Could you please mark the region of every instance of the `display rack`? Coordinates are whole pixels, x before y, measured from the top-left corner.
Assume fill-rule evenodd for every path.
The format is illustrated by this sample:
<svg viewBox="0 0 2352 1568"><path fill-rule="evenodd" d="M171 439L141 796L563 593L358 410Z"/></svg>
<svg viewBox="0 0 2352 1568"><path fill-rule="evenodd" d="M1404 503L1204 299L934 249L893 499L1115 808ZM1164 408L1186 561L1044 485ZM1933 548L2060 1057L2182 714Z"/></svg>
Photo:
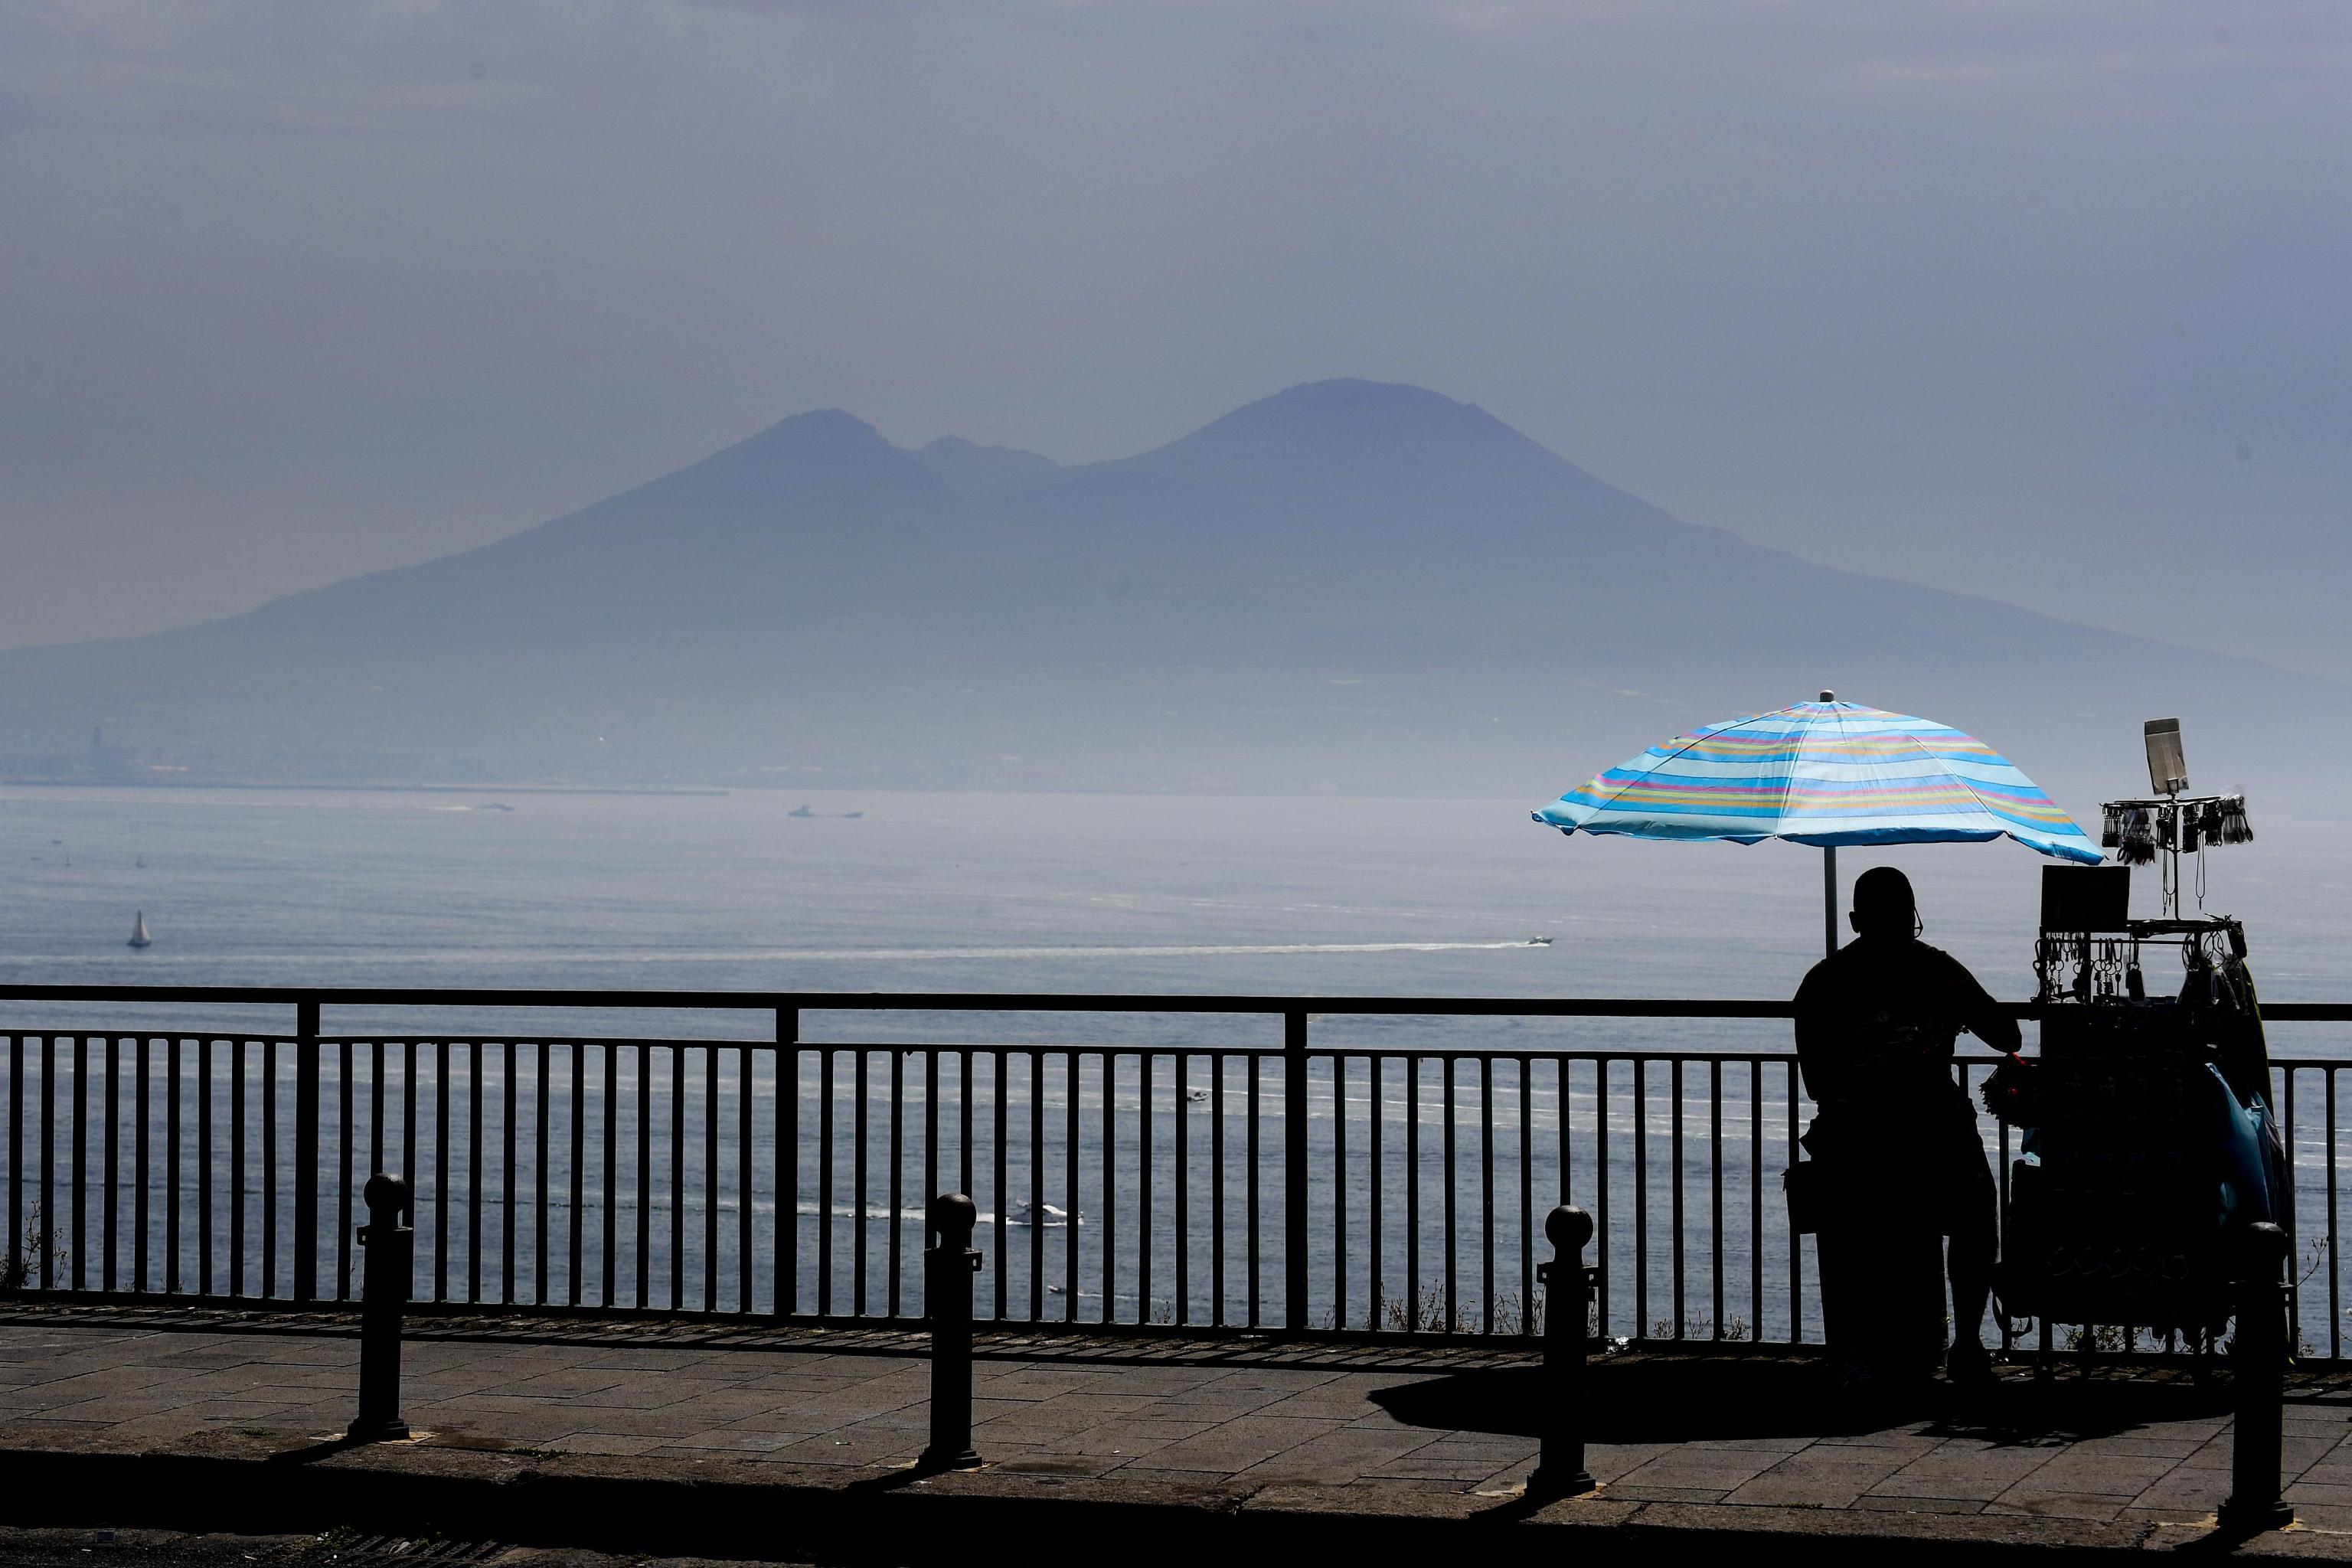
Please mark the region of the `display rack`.
<svg viewBox="0 0 2352 1568"><path fill-rule="evenodd" d="M2035 964L2042 1019L2038 1056L2002 1064L1984 1088L1987 1107L2022 1134L2022 1153L2010 1170L1998 1298L2006 1322L2037 1319L2046 1352L2053 1322L2079 1326L2078 1344L2098 1344L2104 1333L2144 1331L2208 1348L2231 1313L2230 1239L2240 1226L2277 1217L2285 1201L2284 1150L2271 1109L2268 1059L2242 922L2205 910L2204 850L2252 840L2242 794L2189 795L2175 721L2147 726L2152 795L2105 802L2103 840L2116 865L2046 868ZM2131 868L2159 864L2162 913L2151 920L2128 915Z"/></svg>

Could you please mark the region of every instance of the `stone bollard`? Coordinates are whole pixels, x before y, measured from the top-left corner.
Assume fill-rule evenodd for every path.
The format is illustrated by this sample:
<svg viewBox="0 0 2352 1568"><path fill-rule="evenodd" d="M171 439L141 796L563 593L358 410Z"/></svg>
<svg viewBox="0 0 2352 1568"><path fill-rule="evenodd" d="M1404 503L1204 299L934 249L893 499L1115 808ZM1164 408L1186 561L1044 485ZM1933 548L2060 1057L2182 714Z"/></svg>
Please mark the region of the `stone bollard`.
<svg viewBox="0 0 2352 1568"><path fill-rule="evenodd" d="M1538 1422L1541 1445L1538 1465L1528 1481L1528 1495L1559 1498L1580 1495L1596 1490L1596 1483L1586 1468L1582 1429L1591 1276L1581 1256L1595 1229L1591 1215L1580 1207L1559 1205L1546 1216L1545 1232L1555 1249L1555 1259L1539 1266L1538 1279L1546 1285L1544 1344Z"/></svg>
<svg viewBox="0 0 2352 1568"><path fill-rule="evenodd" d="M379 1172L366 1183L363 1195L369 1210L369 1223L357 1229L357 1239L364 1249L359 1413L346 1433L352 1441L368 1442L407 1439L412 1434L399 1413L403 1321L412 1279L414 1231L404 1221L411 1199L407 1183L398 1174Z"/></svg>
<svg viewBox="0 0 2352 1568"><path fill-rule="evenodd" d="M931 1327L929 1444L919 1459L918 1468L929 1471L976 1468L982 1462L971 1446L971 1391L974 1277L981 1268L982 1255L970 1245L978 1212L972 1199L960 1193L936 1195L929 1204L929 1220L938 1240L925 1254L925 1310Z"/></svg>
<svg viewBox="0 0 2352 1568"><path fill-rule="evenodd" d="M2235 1402L2231 1495L2219 1512L2219 1523L2224 1533L2249 1534L2292 1524L2294 1511L2281 1497L2284 1373L2287 1355L2284 1268L2290 1247L2284 1230L2265 1222L2249 1226L2239 1243L2237 1314L2231 1346L2235 1389Z"/></svg>

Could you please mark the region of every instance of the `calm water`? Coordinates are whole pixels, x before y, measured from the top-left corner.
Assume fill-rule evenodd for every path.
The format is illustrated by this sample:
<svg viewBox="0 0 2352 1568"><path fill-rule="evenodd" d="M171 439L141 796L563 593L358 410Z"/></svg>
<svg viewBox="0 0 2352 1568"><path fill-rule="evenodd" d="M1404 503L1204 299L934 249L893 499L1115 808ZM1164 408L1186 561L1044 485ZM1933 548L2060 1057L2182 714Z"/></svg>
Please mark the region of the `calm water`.
<svg viewBox="0 0 2352 1568"><path fill-rule="evenodd" d="M1527 822L1525 802L895 795L807 795L820 817L789 817L803 797L0 790L0 982L607 988L1754 997L1787 995L1821 946L1821 857L1802 848L1567 839ZM971 1183L1011 1310L1171 1316L1177 1298L1174 1140L1188 1138L1186 1311L1244 1316L1251 1258L1278 1297L1279 1200L1266 1194L1258 1247L1246 1231L1246 1068L1229 1057L1218 1102L1213 1057L1157 1057L1148 1118L1137 1057L1106 1089L1098 1058L1050 1058L1037 1085L1016 1058L1000 1092L984 1055L968 1093L950 1055L932 1100L920 1056L866 1055L869 1183L860 1196L845 1147L828 1215L818 1202L818 1056L802 1056L796 1194L778 1178L772 1058L752 1071L754 1304L776 1300L775 1253L799 1244L798 1303L817 1304L816 1258L830 1251L836 1308L848 1304L863 1239L868 1305L887 1304L892 1242L912 1301L926 1130L937 1106L939 1169L962 1179L964 1105L974 1116ZM1501 1066L1490 1089L1465 1066L1448 1122L1442 1071L1353 1064L1343 1091L1321 1068L1308 1090L1314 1169L1346 1138L1349 1179L1319 1182L1313 1254L1318 1321L1340 1300L1336 1216L1347 1214L1349 1316L1407 1294L1407 1241L1420 1238L1420 1293L1444 1290L1444 1181L1409 1194L1399 1153L1417 1128L1425 1172L1454 1132L1457 1310L1517 1310L1523 1178L1536 1220L1561 1189L1591 1203L1606 1163L1617 1215L1608 1254L1616 1331L1671 1312L1674 1098L1661 1077L1636 1110L1630 1078ZM478 1230L485 1291L500 1290L511 1221L517 1293L571 1291L570 1049L549 1055L548 1156L537 1151L538 1051L486 1051L479 1078L486 1151L472 1163L473 1058L453 1054L445 1127L437 1051L355 1054L356 1165L401 1162L418 1175L421 1273L440 1266L463 1295ZM704 1057L629 1048L614 1053L615 1163L603 1163L604 1052L582 1052L581 1289L598 1300L609 1221L616 1299L633 1300L640 1256L656 1301L678 1262L681 1298L734 1302L740 1204L731 1152L709 1171ZM1788 1258L1774 1187L1787 1160L1785 1086L1768 1078L1751 1112L1745 1067L1733 1068L1717 1145L1705 1074L1693 1072L1682 1102L1685 1321L1712 1320L1719 1268L1727 1319L1748 1320L1760 1279L1769 1332L1788 1331ZM2258 818L2256 844L2211 855L2211 907L2244 917L2269 999L2342 1000L2352 929L2341 828ZM1919 888L1929 931L2005 997L2027 994L2041 860L2000 843L1840 856L1844 879L1880 861L1904 866ZM1278 1044L1278 1024L1244 1019L834 1014L806 1017L805 1040L1198 1047ZM1781 1049L1785 1025L1328 1020L1316 1024L1319 1045ZM768 1014L506 1017L500 1028L766 1039ZM1631 1237L1635 1129L1646 1132L1653 1247L1637 1269ZM328 1031L431 1034L444 1017L329 1010ZM288 1116L289 1067L268 1096L258 1050L246 1065L249 1142L259 1150L265 1098ZM15 1010L19 1026L165 1021L47 1005ZM1279 1074L1259 1085L1263 1173L1279 1174ZM2274 1029L2279 1054L2351 1054L2339 1028ZM729 1055L718 1071L718 1121L730 1152L745 1087ZM858 1114L856 1056L839 1056L833 1098L845 1145ZM1221 1299L1211 1139L1220 1119L1227 1136ZM2315 1120L2296 1142L2320 1203L2327 1149ZM210 1245L218 1287L227 1279L229 1216L220 1198ZM1496 1215L1486 1228L1486 1096L1492 1093ZM1078 1213L1076 1227L1022 1226L1032 1201ZM989 1137L1001 1102L1011 1147L1000 1192ZM226 1051L211 1072L213 1115L232 1114ZM1034 1099L1049 1160L1033 1173L1025 1145ZM271 1218L256 1190L244 1217L253 1252ZM208 1025L286 1029L281 1008ZM901 1108L898 1205L887 1156L893 1103ZM1112 1184L1100 1181L1105 1106L1116 1129ZM1711 1220L1717 1147L1727 1215L1719 1242ZM179 1243L191 1279L204 1250L192 1215ZM509 1093L522 1131L510 1163L500 1141ZM132 910L144 910L155 946L125 948ZM1388 1152L1377 1184L1365 1156L1376 1126ZM1075 1141L1082 1171L1072 1190L1061 1158ZM165 1245L159 1184L150 1247Z"/></svg>
<svg viewBox="0 0 2352 1568"><path fill-rule="evenodd" d="M0 789L0 982L733 988L1774 996L1788 994L1820 948L1820 855L1793 846L1664 845L1562 837L1529 824L1525 802L1159 798L1136 796L866 794L805 797L817 812L863 811L859 820L789 818L801 797L481 795ZM2257 815L2258 842L2212 854L2212 906L2247 920L2268 995L2327 1000L2350 992L2342 954L2352 951L2352 835L2341 825L2303 825ZM2027 992L2041 859L2006 842L1840 855L1843 878L1881 860L1904 866L1919 888L1929 932L2006 996ZM140 953L124 947L134 909L144 909L157 944ZM2139 902L2153 911L2153 879L2142 874Z"/></svg>

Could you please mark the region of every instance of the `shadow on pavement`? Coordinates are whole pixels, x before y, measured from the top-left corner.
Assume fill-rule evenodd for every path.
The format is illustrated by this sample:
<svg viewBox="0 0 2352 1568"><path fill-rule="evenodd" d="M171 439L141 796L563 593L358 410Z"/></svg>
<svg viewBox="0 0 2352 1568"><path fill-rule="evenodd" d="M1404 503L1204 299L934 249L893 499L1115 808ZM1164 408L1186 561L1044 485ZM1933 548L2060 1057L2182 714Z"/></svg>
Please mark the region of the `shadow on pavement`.
<svg viewBox="0 0 2352 1568"><path fill-rule="evenodd" d="M1990 1389L1964 1395L1939 1383L1909 1400L1859 1404L1839 1397L1825 1365L1817 1362L1692 1356L1631 1355L1598 1363L1588 1372L1589 1409L1580 1424L1584 1440L1601 1443L1681 1442L1768 1437L1815 1437L1928 1423L1931 1431L2007 1443L2046 1443L2123 1433L2155 1423L2224 1415L2230 1407L2226 1388L2196 1388L2189 1382L2066 1376L2038 1383L2030 1373L2013 1372ZM1410 1426L1532 1436L1539 1435L1536 1373L1531 1369L1475 1369L1374 1390L1370 1401Z"/></svg>

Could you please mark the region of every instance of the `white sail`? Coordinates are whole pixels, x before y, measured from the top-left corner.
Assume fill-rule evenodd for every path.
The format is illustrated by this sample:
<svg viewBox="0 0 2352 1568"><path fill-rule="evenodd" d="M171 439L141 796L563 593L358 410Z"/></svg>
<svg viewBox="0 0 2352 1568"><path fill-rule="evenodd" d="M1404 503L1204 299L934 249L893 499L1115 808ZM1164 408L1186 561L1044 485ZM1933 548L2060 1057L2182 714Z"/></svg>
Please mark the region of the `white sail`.
<svg viewBox="0 0 2352 1568"><path fill-rule="evenodd" d="M143 918L143 910L134 913L134 929L127 945L133 948L145 948L151 945L151 940Z"/></svg>

